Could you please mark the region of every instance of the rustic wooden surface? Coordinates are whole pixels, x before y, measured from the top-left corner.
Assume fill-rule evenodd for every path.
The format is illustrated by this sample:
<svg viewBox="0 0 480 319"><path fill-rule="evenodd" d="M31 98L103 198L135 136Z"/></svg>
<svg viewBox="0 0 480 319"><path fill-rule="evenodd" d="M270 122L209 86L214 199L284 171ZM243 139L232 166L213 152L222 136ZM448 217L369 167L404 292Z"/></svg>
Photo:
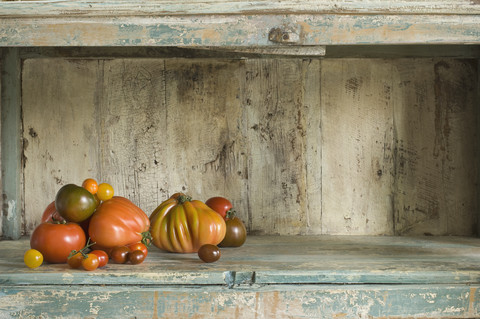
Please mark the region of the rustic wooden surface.
<svg viewBox="0 0 480 319"><path fill-rule="evenodd" d="M210 264L202 263L195 254L182 254L166 253L152 246L145 262L139 265L111 264L91 272L70 269L66 264L45 264L31 271L23 263L23 253L29 246L28 240L0 241L0 315L7 318L11 316L38 316L42 315L68 317L113 317L122 315L167 318L180 316L206 318L213 314L224 318L270 318L275 314L280 318L331 318L335 316L353 318L377 317L470 318L480 315L478 288L480 287L480 240L475 238L455 237L302 236L249 236L245 245L239 248L223 248L221 260Z"/></svg>
<svg viewBox="0 0 480 319"><path fill-rule="evenodd" d="M421 58L417 59L248 59L86 59L47 58L24 60L22 77L25 171L25 198L24 233L29 234L38 223L43 210L54 198L62 184L77 183L90 176L112 184L117 194L130 198L148 214L163 200L176 191L184 191L201 200L217 195L224 195L231 199L252 234L337 234L402 235L406 234L475 235L478 188L477 134L478 62L474 59Z"/></svg>
<svg viewBox="0 0 480 319"><path fill-rule="evenodd" d="M280 43L303 45L375 44L480 43L480 33L478 29L480 8L478 1L459 0L450 2L436 0L422 1L323 1L319 0L306 2L298 0L276 2L268 1L182 1L125 1L0 1L0 46L165 46L200 47L204 46L225 47L239 46L244 47L273 47L279 43L270 40L269 34L272 29L279 29L288 34L288 39L280 37Z"/></svg>

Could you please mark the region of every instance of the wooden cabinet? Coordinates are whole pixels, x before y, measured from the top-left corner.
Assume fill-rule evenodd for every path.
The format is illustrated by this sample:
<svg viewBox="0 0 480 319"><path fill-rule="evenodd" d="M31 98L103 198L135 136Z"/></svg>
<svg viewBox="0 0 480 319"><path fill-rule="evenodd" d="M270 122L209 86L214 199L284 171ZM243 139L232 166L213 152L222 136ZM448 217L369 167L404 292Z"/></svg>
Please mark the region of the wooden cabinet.
<svg viewBox="0 0 480 319"><path fill-rule="evenodd" d="M354 1L191 1L187 3L171 1L0 1L1 99L1 149L3 208L0 249L5 252L0 266L1 316L42 316L51 311L43 305L62 304L61 311L49 315L92 317L119 316L156 317L209 316L212 312L223 318L344 317L477 317L480 311L477 300L478 274L479 149L480 57L480 4L473 1ZM148 213L174 192L181 191L203 200L216 195L229 196L248 228L249 239L244 247L225 251L219 263L204 265L193 255L166 254L154 249L144 266L109 265L107 269L92 273L70 271L62 265L45 265L33 271L24 268L20 257L28 246L27 239L60 186L67 183L79 183L89 176L113 184L118 195L128 197ZM34 290L40 296L30 305L22 304Z"/></svg>

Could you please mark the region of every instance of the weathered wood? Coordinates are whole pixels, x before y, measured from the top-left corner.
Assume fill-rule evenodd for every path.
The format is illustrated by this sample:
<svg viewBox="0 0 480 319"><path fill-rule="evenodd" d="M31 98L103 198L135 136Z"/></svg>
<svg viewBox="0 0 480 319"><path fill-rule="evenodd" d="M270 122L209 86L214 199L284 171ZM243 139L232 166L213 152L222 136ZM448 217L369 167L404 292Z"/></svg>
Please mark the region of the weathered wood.
<svg viewBox="0 0 480 319"><path fill-rule="evenodd" d="M479 295L480 279L480 240L474 238L450 237L326 236L249 236L245 245L239 248L223 248L221 260L211 264L202 263L196 254L176 254L163 252L152 246L145 262L139 265L109 263L106 267L92 272L71 269L65 264L45 264L33 271L23 265L23 253L28 247L28 240L0 241L0 316L38 316L43 313L52 316L70 317L74 316L107 317L135 316L142 317L189 317L207 318L214 315L224 318L271 318L275 313L277 318L303 317L329 318L333 316L399 318L417 317L428 318L472 318L480 315Z"/></svg>
<svg viewBox="0 0 480 319"><path fill-rule="evenodd" d="M123 59L105 60L34 59L25 61L23 91L24 99L26 155L25 179L26 235L32 231L46 205L53 199L61 184L78 183L88 176L113 184L117 194L130 198L149 214L162 201L175 192L184 191L201 200L217 195L223 195L231 199L251 233L261 234L434 234L473 235L477 208L476 163L476 109L477 93L472 88L477 85L476 60L432 59L403 60L399 59L336 59L314 60L286 59L219 60L205 59ZM447 166L436 166L443 163L433 152L436 133L446 130L434 121L452 107L461 109L451 113L446 138L440 148ZM451 101L437 92L465 92ZM441 73L435 74L435 65L444 66ZM70 81L58 74L70 74ZM416 213L414 207L420 207L422 212ZM434 83L441 85L435 92Z"/></svg>
<svg viewBox="0 0 480 319"><path fill-rule="evenodd" d="M393 226L392 184L394 180L393 119L392 109L394 103L390 97L392 89L392 64L386 60L323 60L322 65L322 187L322 222L323 233L330 234L393 234Z"/></svg>
<svg viewBox="0 0 480 319"><path fill-rule="evenodd" d="M270 41L268 35L271 29L294 27L297 41L289 44L311 46L320 45L377 44L480 44L480 15L426 15L406 13L401 15L381 15L309 14L287 15L283 14L233 15L207 15L203 16L173 15L151 17L147 16L128 16L120 19L115 16L86 17L82 15L53 17L41 17L30 16L19 18L0 17L0 46L37 46L41 47L54 46L169 46L192 47L265 47L282 45Z"/></svg>
<svg viewBox="0 0 480 319"><path fill-rule="evenodd" d="M43 16L49 17L54 16L66 17L75 16L113 16L117 17L130 16L180 15L217 14L239 14L248 15L282 13L336 13L351 14L355 13L372 14L446 14L469 15L480 13L479 2L466 0L452 0L447 2L440 0L422 0L418 1L404 0L394 2L377 0L366 2L361 1L335 0L324 1L320 0L314 0L306 2L301 0L292 0L277 2L266 0L244 1L206 0L177 1L167 0L148 0L127 2L115 0L104 1L100 0L78 0L74 2L66 1L37 1L33 2L21 1L13 1L0 2L2 9L0 17Z"/></svg>
<svg viewBox="0 0 480 319"><path fill-rule="evenodd" d="M395 234L432 234L437 235L461 233L468 235L475 234L478 209L478 177L475 173L478 169L477 153L479 145L477 116L479 96L478 91L478 62L474 60L408 60L395 62L395 82L399 84L393 89L393 98L395 102L396 161L395 218Z"/></svg>
<svg viewBox="0 0 480 319"><path fill-rule="evenodd" d="M86 318L117 318L121 317L144 318L196 318L200 319L216 317L228 319L256 318L261 319L277 318L281 319L294 318L398 318L474 318L480 315L478 303L480 285L453 285L428 287L416 285L397 285L393 286L371 285L361 286L357 285L339 286L325 285L321 286L303 285L287 286L283 284L259 288L253 287L249 289L230 289L222 287L143 287L133 286L120 287L84 286L73 291L71 286L22 287L0 288L0 316L7 318L27 317Z"/></svg>
<svg viewBox="0 0 480 319"><path fill-rule="evenodd" d="M23 166L22 149L23 145L22 134L21 88L21 63L19 55L19 50L15 48L2 49L1 66L0 64L1 74L1 151L2 210L1 223L2 229L0 233L4 238L13 239L17 239L22 235L23 185Z"/></svg>
<svg viewBox="0 0 480 319"><path fill-rule="evenodd" d="M100 121L98 106L98 95L102 87L99 83L99 65L97 61L83 60L66 60L47 59L43 60L26 60L23 69L23 91L28 93L23 95L22 100L23 105L25 173L25 226L29 233L40 222L43 211L55 198L56 192L64 185L71 183L80 185L85 178L95 176L99 171L99 153L103 150L99 143L98 121Z"/></svg>

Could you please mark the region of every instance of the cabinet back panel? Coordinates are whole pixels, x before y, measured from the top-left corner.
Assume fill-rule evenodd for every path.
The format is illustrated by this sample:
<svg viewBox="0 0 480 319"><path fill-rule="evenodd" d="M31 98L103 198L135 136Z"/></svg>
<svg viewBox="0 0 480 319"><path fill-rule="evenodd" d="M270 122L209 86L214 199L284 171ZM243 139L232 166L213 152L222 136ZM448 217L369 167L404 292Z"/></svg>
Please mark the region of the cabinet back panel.
<svg viewBox="0 0 480 319"><path fill-rule="evenodd" d="M183 191L202 201L218 194L230 198L251 234L394 234L474 235L477 218L477 149L478 66L476 60L446 59L331 59L317 60L283 59L220 60L208 59L79 59L45 58L24 61L22 79L25 167L25 233L29 234L39 222L43 210L54 198L57 190L66 183L81 183L87 176L111 183L118 195L128 197L148 214L162 201L175 192Z"/></svg>

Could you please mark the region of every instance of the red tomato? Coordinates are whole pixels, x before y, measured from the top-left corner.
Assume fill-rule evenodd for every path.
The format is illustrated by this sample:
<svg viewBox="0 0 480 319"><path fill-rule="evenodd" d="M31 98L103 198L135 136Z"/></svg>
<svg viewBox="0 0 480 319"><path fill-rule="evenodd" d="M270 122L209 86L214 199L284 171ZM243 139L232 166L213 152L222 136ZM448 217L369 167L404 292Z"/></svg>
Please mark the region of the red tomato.
<svg viewBox="0 0 480 319"><path fill-rule="evenodd" d="M205 203L208 206L219 214L225 219L227 219L227 213L232 210L233 206L231 202L227 199L223 197L213 197L208 199Z"/></svg>
<svg viewBox="0 0 480 319"><path fill-rule="evenodd" d="M74 269L78 269L82 264L82 261L84 258L81 252L78 252L74 255L69 257L67 261L68 265L72 268Z"/></svg>
<svg viewBox="0 0 480 319"><path fill-rule="evenodd" d="M55 201L52 201L47 207L43 213L41 220L42 224L44 222L59 221L63 221L65 220L57 211L55 207Z"/></svg>
<svg viewBox="0 0 480 319"><path fill-rule="evenodd" d="M127 246L132 252L138 250L142 251L144 253L145 257L148 255L148 249L146 245L140 242L138 243L136 243L128 245Z"/></svg>
<svg viewBox="0 0 480 319"><path fill-rule="evenodd" d="M108 255L105 251L101 250L94 250L89 253L94 254L97 256L99 263L98 267L100 268L105 266L108 263L109 259Z"/></svg>
<svg viewBox="0 0 480 319"><path fill-rule="evenodd" d="M86 237L82 228L77 223L59 223L45 222L37 226L31 235L30 244L31 248L35 249L41 252L47 262L52 263L66 263L71 250L80 250L86 245Z"/></svg>
<svg viewBox="0 0 480 319"><path fill-rule="evenodd" d="M90 221L89 230L90 239L102 248L106 249L118 246L122 246L138 242L149 238L149 234L150 222L148 216L138 207L129 200L123 197L116 196L111 199L102 202L93 215Z"/></svg>

